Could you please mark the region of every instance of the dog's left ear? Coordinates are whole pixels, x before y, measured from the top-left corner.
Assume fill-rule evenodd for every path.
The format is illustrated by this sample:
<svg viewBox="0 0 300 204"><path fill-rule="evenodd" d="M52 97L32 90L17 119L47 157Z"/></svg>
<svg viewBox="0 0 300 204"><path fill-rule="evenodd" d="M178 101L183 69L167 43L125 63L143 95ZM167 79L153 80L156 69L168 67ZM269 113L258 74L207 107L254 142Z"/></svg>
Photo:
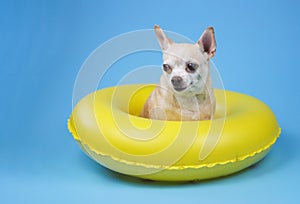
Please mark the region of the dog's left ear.
<svg viewBox="0 0 300 204"><path fill-rule="evenodd" d="M167 50L169 47L173 42L172 40L167 37L166 36L162 29L157 25L155 25L154 28L155 33L160 46L163 51Z"/></svg>
<svg viewBox="0 0 300 204"><path fill-rule="evenodd" d="M211 58L215 55L216 49L216 42L214 34L214 30L213 27L208 27L203 33L197 43L203 52L207 53L209 58Z"/></svg>

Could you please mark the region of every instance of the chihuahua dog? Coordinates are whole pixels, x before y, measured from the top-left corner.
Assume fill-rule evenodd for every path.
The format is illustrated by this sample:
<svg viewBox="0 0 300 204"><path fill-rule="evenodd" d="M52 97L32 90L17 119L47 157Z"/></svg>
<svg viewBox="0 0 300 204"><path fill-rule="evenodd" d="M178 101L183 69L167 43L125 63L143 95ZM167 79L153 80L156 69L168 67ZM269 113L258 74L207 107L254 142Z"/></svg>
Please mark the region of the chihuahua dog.
<svg viewBox="0 0 300 204"><path fill-rule="evenodd" d="M162 120L172 120L174 121L183 120L187 121L192 120L207 120L212 119L215 109L215 98L213 94L212 83L210 75L210 71L209 60L215 55L216 49L216 44L213 27L208 27L203 33L196 44L176 43L167 37L163 31L159 26L155 25L154 28L155 33L163 54L163 73L160 79L160 83L154 90L146 102L141 113L141 117Z"/></svg>

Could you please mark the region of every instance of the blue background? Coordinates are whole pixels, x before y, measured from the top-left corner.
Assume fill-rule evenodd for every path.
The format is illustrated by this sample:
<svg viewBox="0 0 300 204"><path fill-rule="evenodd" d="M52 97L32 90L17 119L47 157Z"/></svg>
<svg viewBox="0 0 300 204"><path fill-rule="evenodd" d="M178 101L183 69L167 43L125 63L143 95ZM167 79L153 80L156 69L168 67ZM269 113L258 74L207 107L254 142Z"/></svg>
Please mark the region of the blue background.
<svg viewBox="0 0 300 204"><path fill-rule="evenodd" d="M300 19L299 4L293 1L183 1L58 1L0 1L0 8L0 143L0 203L153 203L299 203L300 162L299 97L299 53ZM283 132L273 149L265 159L254 167L229 177L196 183L175 184L148 182L111 172L97 164L82 153L67 129L66 122L72 110L72 93L77 73L88 55L101 44L119 34L139 29L151 29L154 24L159 24L165 29L179 33L196 41L206 27L212 24L215 28L217 43L217 52L214 61L221 75L226 89L242 92L255 96L269 105L276 115ZM147 59L147 63L159 64L161 59L159 54ZM111 77L121 78L120 72L115 72ZM137 54L137 61L143 61Z"/></svg>

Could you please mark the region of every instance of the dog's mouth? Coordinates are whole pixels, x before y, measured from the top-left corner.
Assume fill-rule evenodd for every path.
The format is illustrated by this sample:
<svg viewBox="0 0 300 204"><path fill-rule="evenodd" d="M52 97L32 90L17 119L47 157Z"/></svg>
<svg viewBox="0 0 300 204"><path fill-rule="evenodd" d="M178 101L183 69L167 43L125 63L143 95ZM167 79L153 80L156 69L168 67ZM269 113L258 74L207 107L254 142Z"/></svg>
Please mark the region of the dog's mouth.
<svg viewBox="0 0 300 204"><path fill-rule="evenodd" d="M177 92L181 92L185 90L194 83L192 82L187 86L174 86L173 84L173 89Z"/></svg>
<svg viewBox="0 0 300 204"><path fill-rule="evenodd" d="M188 88L186 87L173 87L175 91L180 92Z"/></svg>

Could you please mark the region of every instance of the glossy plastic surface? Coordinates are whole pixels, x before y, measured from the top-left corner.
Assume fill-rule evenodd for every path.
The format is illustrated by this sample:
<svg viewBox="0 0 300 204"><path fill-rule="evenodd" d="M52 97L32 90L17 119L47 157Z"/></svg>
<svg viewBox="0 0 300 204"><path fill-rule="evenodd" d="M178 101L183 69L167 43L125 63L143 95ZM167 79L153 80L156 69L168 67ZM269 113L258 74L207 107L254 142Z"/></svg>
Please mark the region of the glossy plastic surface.
<svg viewBox="0 0 300 204"><path fill-rule="evenodd" d="M155 85L126 85L99 90L83 98L75 107L69 121L68 126L70 131L85 153L104 166L120 173L155 180L175 181L198 180L224 176L241 170L259 161L265 156L280 134L280 129L275 116L269 107L259 100L248 95L222 90L214 90L217 102L217 107L214 119L210 121L164 121L145 119L138 116L146 100L153 89Z"/></svg>

